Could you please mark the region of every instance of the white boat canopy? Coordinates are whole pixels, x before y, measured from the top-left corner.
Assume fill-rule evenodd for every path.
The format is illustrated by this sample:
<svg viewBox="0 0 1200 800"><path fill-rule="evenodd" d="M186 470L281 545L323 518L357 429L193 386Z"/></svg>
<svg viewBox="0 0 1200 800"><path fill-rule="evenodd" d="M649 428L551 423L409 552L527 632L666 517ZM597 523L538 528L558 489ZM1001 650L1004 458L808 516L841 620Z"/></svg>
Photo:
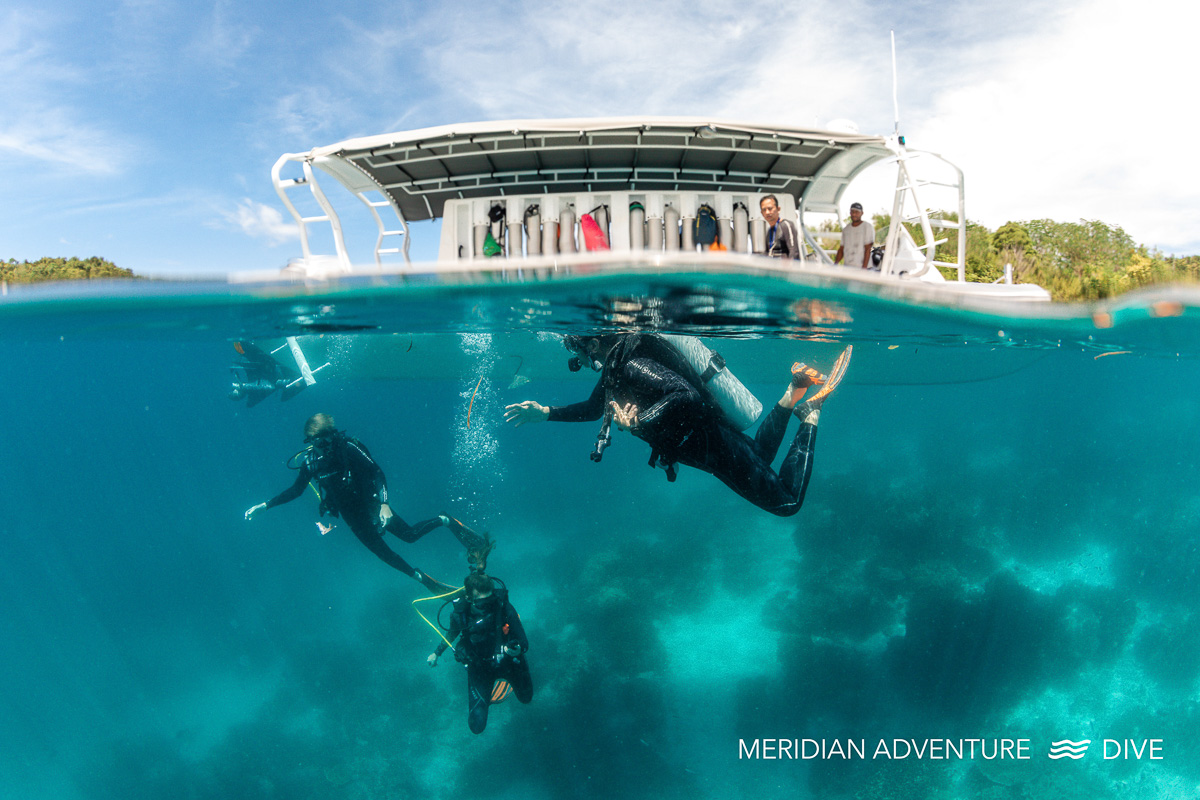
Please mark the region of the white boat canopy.
<svg viewBox="0 0 1200 800"><path fill-rule="evenodd" d="M841 232L813 233L805 224L806 213L829 214L840 219L840 201L849 184L869 166L893 158L898 166L891 220L920 226L924 244L918 245L902 223L889 226L878 269L884 276L944 284L940 268L955 270L960 287L965 281L966 225L961 171L935 154L908 151L901 137L685 117L622 117L589 119L493 121L451 125L353 139L279 157L271 173L276 191L299 226L305 274L353 270L338 215L316 180L316 169L333 177L371 210L376 226L375 263L382 270L384 255L399 255L409 264L409 221L443 219L437 265L480 267L497 253L515 261L580 253L582 215L589 208L609 247L629 258L707 249L690 236L701 209L717 217L721 240L733 254L765 252L766 223L759 213L759 201L767 194L777 195L781 215L798 222L803 240L800 267L834 265L823 242ZM928 185L955 191L956 218L934 218L917 196ZM921 155L945 163L957 176L947 183L915 178L907 164ZM332 226L336 256L314 256L309 245L309 223L325 221ZM303 185L312 192L323 214L302 216L287 194ZM955 262L937 261L935 229L957 237ZM1040 300L1049 297L1040 287L988 287L989 293L1028 294L1031 288ZM390 206L400 225L390 228L378 212ZM286 179L281 173L289 163L298 165L304 177Z"/></svg>
<svg viewBox="0 0 1200 800"><path fill-rule="evenodd" d="M867 166L894 155L885 137L784 126L759 126L697 118L669 117L498 121L445 126L354 139L283 157L279 160L307 162L332 175L353 192L382 191L408 222L442 217L445 201L510 195L598 193L610 191L729 191L791 195L800 209L834 213L847 184Z"/></svg>

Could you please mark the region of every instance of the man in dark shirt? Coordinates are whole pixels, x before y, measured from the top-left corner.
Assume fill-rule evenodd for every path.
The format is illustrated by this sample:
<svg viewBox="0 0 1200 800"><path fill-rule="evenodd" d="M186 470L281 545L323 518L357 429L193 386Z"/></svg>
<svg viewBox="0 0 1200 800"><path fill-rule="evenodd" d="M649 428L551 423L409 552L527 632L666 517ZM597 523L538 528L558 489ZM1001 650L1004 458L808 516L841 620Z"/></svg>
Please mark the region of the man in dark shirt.
<svg viewBox="0 0 1200 800"><path fill-rule="evenodd" d="M517 613L509 601L505 589L495 588L493 579L481 573L474 573L464 580L464 596L453 601L448 636L426 660L432 666L436 666L439 658L458 639L454 658L467 666L468 690L468 722L472 733L479 734L486 728L489 704L503 700L510 686L520 703L527 704L532 700L533 688L526 656L529 646L527 637Z"/></svg>
<svg viewBox="0 0 1200 800"><path fill-rule="evenodd" d="M766 253L770 257L795 260L801 258L801 250L795 224L789 220L780 218L780 210L776 196L772 194L763 197L760 203L760 209L768 228L767 232Z"/></svg>
<svg viewBox="0 0 1200 800"><path fill-rule="evenodd" d="M250 521L261 511L289 502L299 497L310 483L314 484L320 496L320 515L340 516L364 545L387 564L420 582L431 591L445 590L443 585L410 565L386 545L383 534L390 533L407 542L415 542L434 529L446 525L468 549L479 546L481 539L462 523L443 514L410 526L390 509L385 475L362 443L337 429L331 416L317 413L305 425L305 442L312 446L299 454L298 476L292 486L266 502L257 504L245 512L245 518Z"/></svg>
<svg viewBox="0 0 1200 800"><path fill-rule="evenodd" d="M651 466L663 466L673 482L677 462L711 473L745 499L778 516L791 516L800 509L811 474L819 414L824 400L842 378L852 349L846 348L828 378L807 365L797 362L784 395L762 420L753 439L731 425L694 370L665 339L650 333L624 335L601 356L610 343L597 337L567 339L584 363L602 364L601 378L588 400L567 406L547 407L530 400L505 407L505 419L517 425L545 421L588 421L610 416L620 430L628 430L651 445ZM771 467L792 415L799 417L801 425L777 474ZM807 402L799 402L810 386L825 384Z"/></svg>

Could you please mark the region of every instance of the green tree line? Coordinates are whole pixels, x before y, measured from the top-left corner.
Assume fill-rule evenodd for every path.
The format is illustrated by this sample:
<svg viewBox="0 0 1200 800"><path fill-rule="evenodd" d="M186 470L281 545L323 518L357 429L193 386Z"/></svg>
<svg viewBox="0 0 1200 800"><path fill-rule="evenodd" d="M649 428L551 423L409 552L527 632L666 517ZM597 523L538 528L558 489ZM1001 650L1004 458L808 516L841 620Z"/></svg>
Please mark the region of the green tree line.
<svg viewBox="0 0 1200 800"><path fill-rule="evenodd" d="M1008 222L993 231L978 223L967 220L965 276L968 281L993 282L1003 277L1005 264L1012 264L1014 282L1037 284L1047 289L1055 301L1087 301L1108 298L1136 288L1161 283L1200 282L1200 256L1165 256L1136 242L1122 229L1097 220L1070 222L1039 219L1027 221ZM935 237L948 239L937 247L936 256L938 261L956 261L958 251L957 231L934 229ZM878 243L884 242L891 215L877 213L873 218ZM923 232L917 224L905 223L918 246L924 244ZM933 215L951 221L957 221L957 215L951 212L939 212ZM953 269L940 268L949 280L958 277Z"/></svg>
<svg viewBox="0 0 1200 800"><path fill-rule="evenodd" d="M126 279L138 277L130 270L118 267L113 263L98 257L91 257L86 259L45 257L34 261L17 261L11 258L6 262L0 262L0 280L11 283L29 283L51 281L90 279Z"/></svg>
<svg viewBox="0 0 1200 800"><path fill-rule="evenodd" d="M1007 223L992 231L982 224L967 220L965 273L967 281L992 282L1003 277L1005 264L1012 264L1014 281L1037 284L1049 290L1055 301L1088 301L1111 297L1133 289L1154 284L1200 281L1200 256L1165 256L1136 242L1122 229L1097 220L1070 222L1041 219ZM139 276L102 258L45 258L30 262L12 259L0 263L0 280L15 283L87 279L131 279ZM938 261L956 261L958 246L956 231L934 229L935 236L948 239L937 247ZM884 242L891 215L881 213L873 216L877 245ZM905 223L917 245L924 244L923 232L917 224ZM957 222L957 214L939 211L932 216ZM817 232L838 229L831 220L818 227ZM949 280L957 278L953 269L940 268ZM836 239L821 242L836 249Z"/></svg>

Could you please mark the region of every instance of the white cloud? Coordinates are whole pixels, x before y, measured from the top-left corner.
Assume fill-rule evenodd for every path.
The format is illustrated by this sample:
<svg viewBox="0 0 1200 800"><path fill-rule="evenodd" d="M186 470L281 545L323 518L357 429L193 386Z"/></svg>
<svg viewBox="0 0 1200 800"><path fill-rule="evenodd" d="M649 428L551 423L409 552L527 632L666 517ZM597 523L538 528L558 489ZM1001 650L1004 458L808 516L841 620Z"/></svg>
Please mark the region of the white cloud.
<svg viewBox="0 0 1200 800"><path fill-rule="evenodd" d="M343 132L347 111L344 102L320 85L305 88L278 98L268 113L274 130L295 142L295 149L305 149L325 143L319 137L333 135L333 131Z"/></svg>
<svg viewBox="0 0 1200 800"><path fill-rule="evenodd" d="M266 239L272 246L299 238L299 230L295 222L285 221L283 215L277 208L260 203L245 197L239 203L237 209L231 212L223 212L226 221L235 226L251 237Z"/></svg>
<svg viewBox="0 0 1200 800"><path fill-rule="evenodd" d="M1200 17L1194 7L1152 0L1133 5L1117 0L1088 0L1062 15L1059 23L999 49L981 47L962 53L957 80L934 94L931 116L911 128L910 143L944 153L964 169L968 184L968 215L993 227L1011 219L1054 218L1059 220L1094 219L1121 226L1137 241L1169 251L1194 252L1200 247L1200 233L1194 224L1200 203L1200 161L1188 152L1187 136L1200 124L1200 111L1189 97L1194 24Z"/></svg>
<svg viewBox="0 0 1200 800"><path fill-rule="evenodd" d="M887 52L865 59L861 22L872 14L865 0L815 0L798 9L783 7L756 14L722 1L668 0L660 3L611 2L603 5L579 4L549 9L536 2L466 8L455 4L432 5L414 18L400 11L374 19L370 27L342 20L348 38L341 56L326 59L326 74L349 93L380 86L366 104L378 108L377 128L353 133L378 133L383 129L485 119L653 114L743 118L754 121L813 125L857 113L846 106L871 107L869 90L887 91L888 79L874 74L877 60L886 68ZM361 114L340 117L341 127L371 123ZM331 87L337 98L345 93Z"/></svg>
<svg viewBox="0 0 1200 800"><path fill-rule="evenodd" d="M0 121L0 151L6 151L19 157L57 164L93 174L112 174L120 172L126 164L126 158L120 145L105 132L78 121L69 109L16 104L15 118Z"/></svg>
<svg viewBox="0 0 1200 800"><path fill-rule="evenodd" d="M127 147L101 126L89 122L74 104L67 102L52 102L46 98L62 97L64 87L70 89L83 84L85 80L67 65L42 40L45 24L15 10L7 13L0 23L0 133L0 152L18 160L33 160L66 166L90 174L110 174L119 172L125 167Z"/></svg>

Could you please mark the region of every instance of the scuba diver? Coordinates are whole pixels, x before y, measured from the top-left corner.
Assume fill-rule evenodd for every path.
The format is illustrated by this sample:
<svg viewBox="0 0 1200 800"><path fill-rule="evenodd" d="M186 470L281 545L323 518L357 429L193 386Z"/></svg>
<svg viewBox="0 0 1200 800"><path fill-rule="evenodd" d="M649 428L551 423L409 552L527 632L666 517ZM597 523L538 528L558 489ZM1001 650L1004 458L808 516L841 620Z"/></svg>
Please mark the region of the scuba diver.
<svg viewBox="0 0 1200 800"><path fill-rule="evenodd" d="M310 482L314 482L320 498L320 515L340 516L363 544L384 562L421 583L431 591L443 591L444 585L413 567L386 545L383 534L390 533L411 544L438 527L447 526L469 551L480 548L486 541L465 525L449 516L442 515L410 525L393 512L388 503L388 492L384 473L361 442L337 429L331 415L319 413L308 419L304 427L306 449L289 459L288 466L299 470L292 486L264 503L259 503L244 512L246 520L252 520L259 512L291 501L299 497ZM330 529L321 525L322 534Z"/></svg>
<svg viewBox="0 0 1200 800"><path fill-rule="evenodd" d="M448 647L453 647L455 659L467 667L468 705L468 725L474 734L482 733L486 726L489 706L504 699L510 687L520 702L526 704L532 701L533 687L527 660L528 641L518 614L508 600L508 593L501 582L481 572L475 572L464 579L464 594L453 601L447 637L426 660L433 668ZM457 647L452 643L459 638Z"/></svg>
<svg viewBox="0 0 1200 800"><path fill-rule="evenodd" d="M670 481L675 481L677 464L684 464L712 474L745 499L767 511L780 516L795 515L803 503L812 468L818 420L822 405L843 377L853 348L847 346L827 377L805 363L795 362L784 395L762 420L753 439L735 426L708 381L725 368L718 354L709 354L710 363L702 373L665 336L652 333L636 333L618 336L566 337L565 345L574 355L568 365L575 371L586 365L602 374L589 399L567 406L544 406L532 400L506 406L505 419L517 425L546 421L572 422L604 419L591 460L599 461L610 440L609 427L612 422L651 445L650 466L663 466ZM800 427L777 474L771 467L792 415L800 419ZM807 401L800 401L811 386L821 387Z"/></svg>

